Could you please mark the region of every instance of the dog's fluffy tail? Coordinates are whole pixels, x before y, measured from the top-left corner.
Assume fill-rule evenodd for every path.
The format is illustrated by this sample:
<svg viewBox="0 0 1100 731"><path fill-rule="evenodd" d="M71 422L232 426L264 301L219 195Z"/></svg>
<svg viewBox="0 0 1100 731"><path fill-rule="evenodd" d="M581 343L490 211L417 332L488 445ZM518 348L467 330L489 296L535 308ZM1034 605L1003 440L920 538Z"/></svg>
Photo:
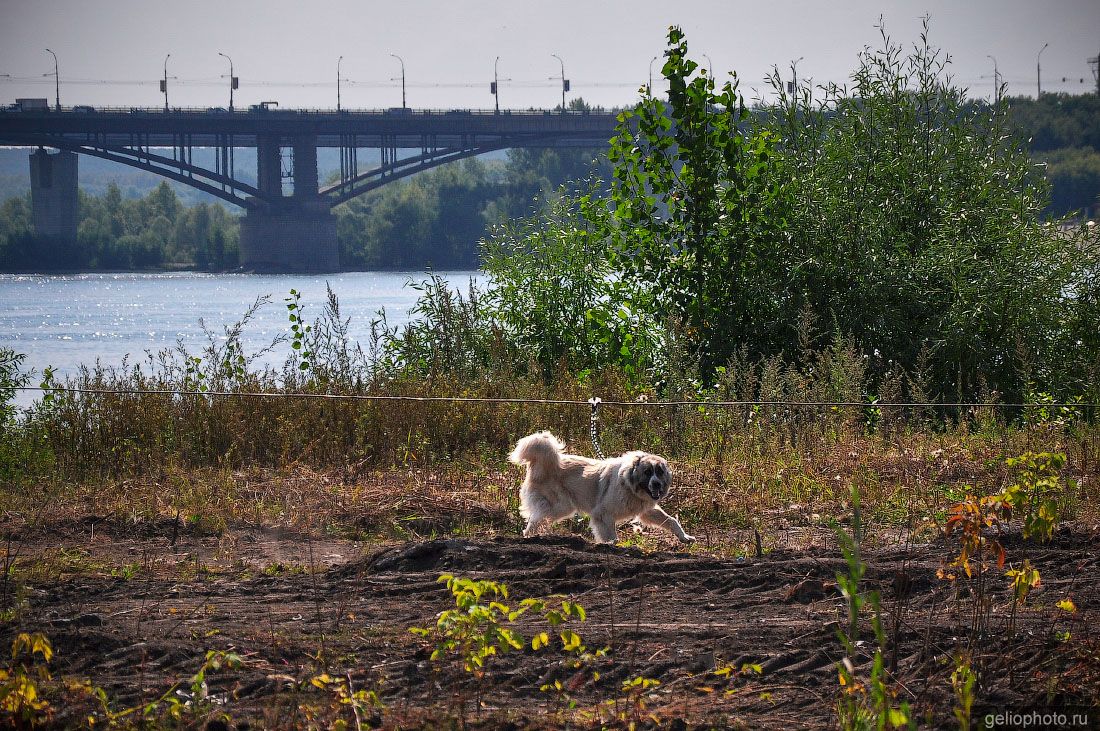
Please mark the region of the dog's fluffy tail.
<svg viewBox="0 0 1100 731"><path fill-rule="evenodd" d="M519 440L509 457L509 461L517 465L526 464L534 479L538 480L541 475L559 468L561 455L565 448L564 444L548 431L543 431L534 433Z"/></svg>

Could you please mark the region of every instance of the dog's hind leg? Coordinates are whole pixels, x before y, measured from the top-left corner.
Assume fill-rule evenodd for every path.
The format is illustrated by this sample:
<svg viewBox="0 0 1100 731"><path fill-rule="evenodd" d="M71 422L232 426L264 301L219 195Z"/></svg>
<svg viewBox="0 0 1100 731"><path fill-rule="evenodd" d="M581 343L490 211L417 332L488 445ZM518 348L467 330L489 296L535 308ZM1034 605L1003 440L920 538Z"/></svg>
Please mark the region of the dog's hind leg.
<svg viewBox="0 0 1100 731"><path fill-rule="evenodd" d="M522 534L526 538L535 535L542 524L553 518L553 507L547 499L541 495L528 493L521 496L522 504L521 514L528 520Z"/></svg>
<svg viewBox="0 0 1100 731"><path fill-rule="evenodd" d="M616 522L608 517L603 515L592 515L590 518L590 526L595 539L599 543L614 543L617 537L617 531Z"/></svg>

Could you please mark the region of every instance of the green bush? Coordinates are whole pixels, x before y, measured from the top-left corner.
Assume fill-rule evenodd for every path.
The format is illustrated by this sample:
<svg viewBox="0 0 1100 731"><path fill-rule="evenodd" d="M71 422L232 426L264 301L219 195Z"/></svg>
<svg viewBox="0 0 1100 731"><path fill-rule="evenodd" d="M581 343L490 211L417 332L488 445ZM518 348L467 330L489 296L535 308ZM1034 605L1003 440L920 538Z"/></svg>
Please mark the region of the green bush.
<svg viewBox="0 0 1100 731"><path fill-rule="evenodd" d="M30 419L22 417L13 401L17 390L29 384L30 374L22 370L25 355L0 346L0 479L10 479L45 468L52 462L51 453L45 443L45 437L41 426Z"/></svg>

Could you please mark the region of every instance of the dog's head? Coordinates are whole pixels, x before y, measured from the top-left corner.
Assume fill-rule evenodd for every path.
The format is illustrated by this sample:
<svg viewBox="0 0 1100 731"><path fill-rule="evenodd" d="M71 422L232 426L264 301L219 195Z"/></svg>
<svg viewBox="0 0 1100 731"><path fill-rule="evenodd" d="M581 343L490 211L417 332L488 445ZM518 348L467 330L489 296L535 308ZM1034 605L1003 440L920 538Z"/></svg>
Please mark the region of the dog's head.
<svg viewBox="0 0 1100 731"><path fill-rule="evenodd" d="M668 492L671 485L672 474L667 462L663 457L646 453L638 453L629 474L631 487L639 494L647 496L655 501L661 500Z"/></svg>

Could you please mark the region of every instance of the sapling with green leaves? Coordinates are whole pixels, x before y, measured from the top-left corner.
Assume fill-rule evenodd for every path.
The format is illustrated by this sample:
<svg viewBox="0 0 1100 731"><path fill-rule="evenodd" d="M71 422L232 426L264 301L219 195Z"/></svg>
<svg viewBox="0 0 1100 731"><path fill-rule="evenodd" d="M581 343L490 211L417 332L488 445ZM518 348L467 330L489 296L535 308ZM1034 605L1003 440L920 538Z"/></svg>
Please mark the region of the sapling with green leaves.
<svg viewBox="0 0 1100 731"><path fill-rule="evenodd" d="M1035 453L1029 451L1006 460L1007 466L1017 471L1016 481L1003 492L1003 501L1010 514L1014 513L1020 517L1024 538L1037 538L1044 543L1051 540L1059 519L1059 500L1075 487L1073 481L1061 482L1060 471L1065 467L1066 459L1065 453Z"/></svg>
<svg viewBox="0 0 1100 731"><path fill-rule="evenodd" d="M557 605L543 599L527 598L512 606L503 602L509 600L508 587L502 582L472 579L443 574L437 580L446 584L454 597L455 608L440 612L434 628L410 627L409 631L419 636L433 640L435 644L430 660L440 663L450 657L458 658L465 672L481 678L491 657L501 653L523 649L528 643L524 636L510 625L529 612L539 614L554 629L571 620L585 621L587 616L583 606L564 598ZM570 629L561 629L560 636L563 651L572 652L583 646L581 637ZM550 634L543 630L532 637L529 647L536 651L550 645Z"/></svg>
<svg viewBox="0 0 1100 731"><path fill-rule="evenodd" d="M850 488L852 512L852 534L848 533L834 523L836 536L847 565L847 573L836 573L837 584L846 602L848 612L847 625L838 627L837 636L844 648L845 656L837 666L841 690L837 703L838 722L841 728L850 731L891 728L916 728L907 701L894 705L895 692L889 687L884 662L886 639L881 620L880 597L877 591L861 592L860 583L867 569L860 556L863 529L859 490L853 484ZM866 685L858 678L855 660L858 656L859 626L860 613L865 607L871 610L871 623L876 643L871 669Z"/></svg>
<svg viewBox="0 0 1100 731"><path fill-rule="evenodd" d="M292 288L289 292L289 296L284 299L288 312L288 317L291 327L290 345L296 354L297 369L301 371L309 371L313 354L308 347L308 336L312 330L312 325L307 324L303 318L303 307L301 303L301 293L297 290Z"/></svg>

